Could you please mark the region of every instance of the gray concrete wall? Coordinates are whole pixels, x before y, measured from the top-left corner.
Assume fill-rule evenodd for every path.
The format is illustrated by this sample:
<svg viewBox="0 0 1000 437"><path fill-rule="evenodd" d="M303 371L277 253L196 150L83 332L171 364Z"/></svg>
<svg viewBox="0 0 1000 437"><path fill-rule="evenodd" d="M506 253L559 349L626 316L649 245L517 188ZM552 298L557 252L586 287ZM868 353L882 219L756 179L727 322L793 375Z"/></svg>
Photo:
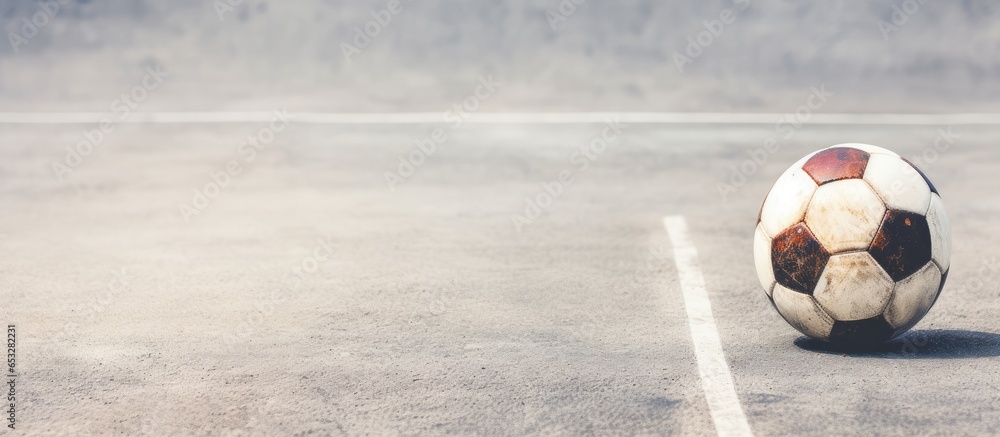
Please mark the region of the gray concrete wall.
<svg viewBox="0 0 1000 437"><path fill-rule="evenodd" d="M572 11L556 0L524 1L402 0L401 9L367 46L347 60L343 48L388 1L341 1L183 0L166 2L146 0L67 0L25 44L12 44L11 35L26 35L24 22L42 11L35 1L0 1L0 24L7 37L0 47L0 100L23 109L99 109L142 77L146 65L159 64L172 73L168 94L148 103L147 109L233 109L289 105L304 109L349 111L444 110L454 100L468 94L479 76L492 74L505 85L488 110L527 110L790 111L804 102L811 86L823 84L836 94L824 111L997 111L1000 31L993 2L930 0L860 2L751 0L744 10L740 1L584 1ZM724 9L734 10L732 20L680 72L674 54L684 55L690 38L705 30L705 21L719 20Z"/></svg>

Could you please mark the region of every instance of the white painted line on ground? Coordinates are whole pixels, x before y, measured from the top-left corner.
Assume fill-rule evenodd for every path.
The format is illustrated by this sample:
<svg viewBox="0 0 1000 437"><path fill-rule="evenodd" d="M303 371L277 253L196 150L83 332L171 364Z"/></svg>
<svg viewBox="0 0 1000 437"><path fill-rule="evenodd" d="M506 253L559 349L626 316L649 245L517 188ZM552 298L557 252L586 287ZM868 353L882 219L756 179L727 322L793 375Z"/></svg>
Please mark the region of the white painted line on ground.
<svg viewBox="0 0 1000 437"><path fill-rule="evenodd" d="M473 113L464 123L479 124L589 124L602 123L611 118L627 124L721 124L774 125L788 114L770 113L679 113L657 112L581 112L575 113ZM0 124L95 124L106 118L115 123L142 124L209 123L261 123L270 121L275 113L264 111L260 112L134 112L122 121L108 113L90 112L0 112ZM811 114L809 125L1000 125L1000 114L978 113L948 114ZM454 121L445 120L441 113L433 112L371 113L291 112L293 122L304 124L380 124L450 124Z"/></svg>
<svg viewBox="0 0 1000 437"><path fill-rule="evenodd" d="M682 216L665 217L663 221L672 242L680 282L693 340L696 357L703 388L718 436L752 436L752 432L736 393L733 380L722 348L721 341L713 315L704 280L699 264L697 250L690 238L686 221Z"/></svg>

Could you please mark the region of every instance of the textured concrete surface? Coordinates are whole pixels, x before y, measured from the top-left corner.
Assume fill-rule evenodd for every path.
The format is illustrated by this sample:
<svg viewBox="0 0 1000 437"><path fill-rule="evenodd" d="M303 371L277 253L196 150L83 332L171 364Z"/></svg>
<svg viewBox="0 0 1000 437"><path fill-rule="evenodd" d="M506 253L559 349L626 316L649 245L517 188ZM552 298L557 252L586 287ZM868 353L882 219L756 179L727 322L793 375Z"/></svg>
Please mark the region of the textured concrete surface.
<svg viewBox="0 0 1000 437"><path fill-rule="evenodd" d="M173 74L164 86L171 98L157 97L143 103L143 110L265 110L286 105L303 110L364 111L441 111L469 93L481 75L492 75L506 85L488 110L615 111L784 111L802 104L811 87L823 84L838 96L825 109L832 112L999 112L1000 100L997 3L987 0L939 1L831 1L737 0L667 1L655 0L587 1L570 10L567 0L510 0L491 2L456 0L402 0L402 10L393 16L359 52L346 57L343 44L355 44L356 32L387 7L388 0L298 0L294 2L259 0L58 0L63 6L26 43L14 45L7 37L0 40L0 105L40 110L106 110L115 96L139 82L147 65L157 64ZM0 0L0 34L31 34L21 19L33 17L41 9L35 1ZM734 17L722 26L720 18L727 9ZM912 13L896 13L901 6Z"/></svg>
<svg viewBox="0 0 1000 437"><path fill-rule="evenodd" d="M264 127L251 124L222 125L122 125L60 183L50 168L89 126L0 126L0 251L0 322L18 324L20 372L18 425L24 435L80 435L639 434L704 435L714 433L700 384L663 216L682 213L690 223L739 397L757 435L829 435L996 434L1000 431L998 293L995 175L1000 169L996 129L954 128L962 136L925 169L942 192L954 226L954 264L944 295L913 334L872 355L844 356L800 337L770 306L755 276L752 245L757 209L774 179L804 153L848 140L878 144L912 157L934 146L935 128L803 127L725 200L716 187L767 138L780 137L771 128L631 126L583 171L573 153L601 132L601 126L463 126L392 192L383 179L435 126L347 127L292 125L249 162L236 150L242 139ZM235 158L243 169L200 213L185 221L178 207ZM566 169L573 178L541 216L517 230L511 219Z"/></svg>
<svg viewBox="0 0 1000 437"><path fill-rule="evenodd" d="M0 323L16 323L18 334L18 427L23 435L577 435L711 435L712 430L662 216L683 214L691 227L738 393L756 435L999 435L1000 341L995 176L998 172L997 128L890 128L810 127L807 118L759 128L630 126L601 154L579 152L603 131L601 126L443 126L448 137L392 190L385 180L438 126L326 126L293 124L251 154L244 142L267 124L120 125L97 139L93 125L0 126ZM680 72L674 57L736 1L674 2L585 2L552 27L549 16L565 0L485 2L430 0L407 4L363 51L347 61L342 48L388 1L244 1L220 14L217 1L66 0L24 44L11 41L42 8L37 2L0 0L0 112L97 111L126 120L130 111L447 111L489 77L503 84L481 104L481 111L982 112L998 111L996 5L987 1L924 2L887 36L879 28L903 2L795 2L755 0ZM757 209L771 184L786 167L811 150L846 141L872 143L894 149L925 168L944 196L954 228L954 264L945 294L913 334L873 354L846 357L800 337L770 307L755 277L751 248ZM67 157L67 150L88 137L97 144L86 157ZM150 68L167 72L149 88ZM776 154L764 153L770 139L782 146Z"/></svg>

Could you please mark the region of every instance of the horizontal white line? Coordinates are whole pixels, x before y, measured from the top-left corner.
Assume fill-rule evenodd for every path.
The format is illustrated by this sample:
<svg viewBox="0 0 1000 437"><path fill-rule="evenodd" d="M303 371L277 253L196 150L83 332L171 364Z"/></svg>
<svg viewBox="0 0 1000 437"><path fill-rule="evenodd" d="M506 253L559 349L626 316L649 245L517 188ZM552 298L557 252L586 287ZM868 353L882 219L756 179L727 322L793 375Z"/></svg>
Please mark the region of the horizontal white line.
<svg viewBox="0 0 1000 437"><path fill-rule="evenodd" d="M703 275L700 269L697 250L689 235L687 223L683 216L665 217L663 221L673 246L679 279L694 345L695 353L703 388L714 425L719 436L753 436L752 431L738 398L732 376L724 354L719 333L714 318Z"/></svg>
<svg viewBox="0 0 1000 437"><path fill-rule="evenodd" d="M575 113L476 113L469 115L464 122L474 124L587 124L604 123L611 118L627 124L721 124L774 125L789 115L778 113L681 113L659 112L579 112ZM123 117L111 113L81 112L28 113L24 112L0 112L0 124L95 124L105 120L117 123L159 124L194 123L263 123L272 120L274 112L136 112ZM938 114L872 114L819 113L810 115L804 123L815 125L1000 125L1000 114L982 113ZM455 122L454 113L449 119L442 113L430 112L376 113L297 112L289 111L293 123L320 124L448 124Z"/></svg>

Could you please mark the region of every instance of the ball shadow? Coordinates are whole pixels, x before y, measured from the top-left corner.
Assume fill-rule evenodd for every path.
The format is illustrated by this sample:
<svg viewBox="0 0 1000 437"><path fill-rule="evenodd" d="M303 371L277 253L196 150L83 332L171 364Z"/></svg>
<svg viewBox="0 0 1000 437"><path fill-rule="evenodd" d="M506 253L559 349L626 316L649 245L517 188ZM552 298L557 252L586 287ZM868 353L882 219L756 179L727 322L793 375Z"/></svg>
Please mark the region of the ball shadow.
<svg viewBox="0 0 1000 437"><path fill-rule="evenodd" d="M893 359L962 359L995 357L1000 356L1000 334L963 330L916 330L874 348L865 350L854 350L835 347L831 344L803 336L792 342L800 349L812 352L828 354L845 355L857 357Z"/></svg>

